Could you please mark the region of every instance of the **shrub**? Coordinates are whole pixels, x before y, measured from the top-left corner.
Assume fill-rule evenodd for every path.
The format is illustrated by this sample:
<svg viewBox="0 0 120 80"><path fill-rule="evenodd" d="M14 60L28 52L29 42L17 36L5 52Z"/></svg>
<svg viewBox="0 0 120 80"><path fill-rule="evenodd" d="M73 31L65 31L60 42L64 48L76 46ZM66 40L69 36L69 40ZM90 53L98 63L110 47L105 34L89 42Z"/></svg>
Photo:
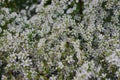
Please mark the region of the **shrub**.
<svg viewBox="0 0 120 80"><path fill-rule="evenodd" d="M1 69L0 70L1 79L4 80L119 80L120 78L120 20L120 10L119 8L120 4L120 0L41 0L39 4L36 4L34 9L36 14L32 15L31 17L27 16L26 10L21 10L17 13L9 8L2 7L0 11L1 15L0 16L0 56L1 54L0 60L1 64L0 65Z"/></svg>

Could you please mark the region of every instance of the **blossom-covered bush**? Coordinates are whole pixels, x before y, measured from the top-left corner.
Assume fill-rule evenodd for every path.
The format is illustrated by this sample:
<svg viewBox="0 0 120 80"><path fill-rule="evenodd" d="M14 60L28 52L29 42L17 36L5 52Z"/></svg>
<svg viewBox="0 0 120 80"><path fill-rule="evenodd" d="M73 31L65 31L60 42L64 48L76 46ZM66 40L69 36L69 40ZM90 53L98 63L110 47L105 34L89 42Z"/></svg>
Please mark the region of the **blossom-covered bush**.
<svg viewBox="0 0 120 80"><path fill-rule="evenodd" d="M38 3L40 3L40 0L1 0L0 2L0 6L3 7L9 8L11 11L14 11L18 13L22 10L26 10L24 12L28 15L25 15L29 18L32 18L30 17L36 14L35 12L35 8Z"/></svg>
<svg viewBox="0 0 120 80"><path fill-rule="evenodd" d="M2 6L0 13L0 76L1 80L119 80L120 78L120 0L40 0L40 3L35 5L36 6L30 10L35 9L36 13L30 18L26 12L26 9L23 9L18 12L13 11L9 8Z"/></svg>

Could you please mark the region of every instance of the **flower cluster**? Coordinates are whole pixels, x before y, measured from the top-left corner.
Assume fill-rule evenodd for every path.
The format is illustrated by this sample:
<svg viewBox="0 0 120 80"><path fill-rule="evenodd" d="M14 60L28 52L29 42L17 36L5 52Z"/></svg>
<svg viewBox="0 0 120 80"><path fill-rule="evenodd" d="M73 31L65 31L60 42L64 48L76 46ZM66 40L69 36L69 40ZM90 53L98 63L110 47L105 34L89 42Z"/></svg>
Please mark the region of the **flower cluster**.
<svg viewBox="0 0 120 80"><path fill-rule="evenodd" d="M40 3L33 6L30 10L35 9L36 13L31 18L26 15L26 10L21 10L19 13L13 12L8 8L2 7L0 11L0 46L0 78L3 80L119 80L120 78L120 0L40 0Z"/></svg>

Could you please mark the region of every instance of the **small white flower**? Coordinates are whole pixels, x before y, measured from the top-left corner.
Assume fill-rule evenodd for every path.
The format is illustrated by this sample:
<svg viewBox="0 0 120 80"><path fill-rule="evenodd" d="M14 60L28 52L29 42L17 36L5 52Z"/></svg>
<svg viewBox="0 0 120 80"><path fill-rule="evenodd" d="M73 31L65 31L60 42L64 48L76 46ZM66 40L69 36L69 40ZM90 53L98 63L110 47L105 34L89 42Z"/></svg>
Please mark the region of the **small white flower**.
<svg viewBox="0 0 120 80"><path fill-rule="evenodd" d="M0 16L0 20L2 20L4 16L4 15L1 14Z"/></svg>
<svg viewBox="0 0 120 80"><path fill-rule="evenodd" d="M44 44L46 39L42 38L44 39L40 39L38 45L37 44L38 48L43 46L43 44Z"/></svg>
<svg viewBox="0 0 120 80"><path fill-rule="evenodd" d="M57 78L58 77L53 75L48 79L51 80L56 80Z"/></svg>
<svg viewBox="0 0 120 80"><path fill-rule="evenodd" d="M26 60L22 60L21 66L22 65L23 67L27 67L31 65L32 64L31 60L27 58Z"/></svg>
<svg viewBox="0 0 120 80"><path fill-rule="evenodd" d="M78 1L80 0L76 0L76 3L80 2Z"/></svg>
<svg viewBox="0 0 120 80"><path fill-rule="evenodd" d="M73 11L72 7L71 9L70 7L67 11L68 14L72 13Z"/></svg>
<svg viewBox="0 0 120 80"><path fill-rule="evenodd" d="M58 66L61 70L64 66L62 62L58 62Z"/></svg>
<svg viewBox="0 0 120 80"><path fill-rule="evenodd" d="M101 34L97 37L99 37L99 39L103 39L105 37Z"/></svg>
<svg viewBox="0 0 120 80"><path fill-rule="evenodd" d="M15 12L12 13L8 16L11 18L15 18L17 15L17 13Z"/></svg>
<svg viewBox="0 0 120 80"><path fill-rule="evenodd" d="M69 64L74 62L73 58L71 57L73 56L67 56L66 60L67 60Z"/></svg>
<svg viewBox="0 0 120 80"><path fill-rule="evenodd" d="M5 21L1 21L1 26L4 26L5 25Z"/></svg>
<svg viewBox="0 0 120 80"><path fill-rule="evenodd" d="M16 54L11 54L9 58L9 61L12 62L16 62L16 57L17 59Z"/></svg>
<svg viewBox="0 0 120 80"><path fill-rule="evenodd" d="M0 26L0 34L2 32L2 28Z"/></svg>
<svg viewBox="0 0 120 80"><path fill-rule="evenodd" d="M6 76L4 75L3 74L1 79L4 80L8 80Z"/></svg>
<svg viewBox="0 0 120 80"><path fill-rule="evenodd" d="M0 9L3 11L5 11L6 14L9 14L9 9L4 7L5 8Z"/></svg>

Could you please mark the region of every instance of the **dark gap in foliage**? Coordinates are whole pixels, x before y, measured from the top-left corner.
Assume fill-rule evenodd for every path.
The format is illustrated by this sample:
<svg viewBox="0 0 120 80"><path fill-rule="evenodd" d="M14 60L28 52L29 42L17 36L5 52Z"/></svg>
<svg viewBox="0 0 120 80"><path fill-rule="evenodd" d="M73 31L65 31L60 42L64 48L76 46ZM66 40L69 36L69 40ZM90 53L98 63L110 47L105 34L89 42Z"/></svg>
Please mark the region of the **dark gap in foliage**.
<svg viewBox="0 0 120 80"><path fill-rule="evenodd" d="M52 0L47 0L45 4L44 3L45 6L50 5Z"/></svg>

